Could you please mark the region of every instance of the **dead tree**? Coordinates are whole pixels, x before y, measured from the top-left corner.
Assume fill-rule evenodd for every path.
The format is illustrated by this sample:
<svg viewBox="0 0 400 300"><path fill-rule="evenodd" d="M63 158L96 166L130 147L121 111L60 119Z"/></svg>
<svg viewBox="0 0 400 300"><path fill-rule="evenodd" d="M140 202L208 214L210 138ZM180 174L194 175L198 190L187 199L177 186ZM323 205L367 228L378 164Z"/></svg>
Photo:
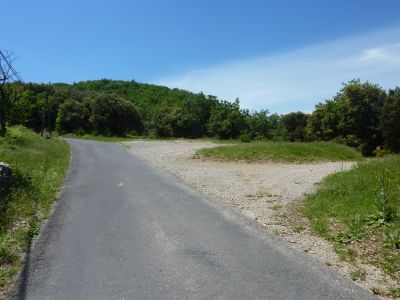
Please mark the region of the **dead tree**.
<svg viewBox="0 0 400 300"><path fill-rule="evenodd" d="M6 52L2 52L0 49L0 136L4 136L6 133L6 102L4 90L5 83L8 81L18 81L23 82L22 78L19 75L15 70L12 65L13 61L12 57L13 55Z"/></svg>

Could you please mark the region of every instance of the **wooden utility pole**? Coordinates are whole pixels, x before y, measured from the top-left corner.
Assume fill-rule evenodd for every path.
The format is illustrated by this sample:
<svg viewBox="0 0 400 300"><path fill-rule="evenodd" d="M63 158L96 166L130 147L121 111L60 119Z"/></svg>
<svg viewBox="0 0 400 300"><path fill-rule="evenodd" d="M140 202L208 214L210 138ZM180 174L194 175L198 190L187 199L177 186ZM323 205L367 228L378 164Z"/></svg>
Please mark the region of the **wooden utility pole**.
<svg viewBox="0 0 400 300"><path fill-rule="evenodd" d="M41 126L41 135L43 138L44 133L45 121L45 103L42 108Z"/></svg>
<svg viewBox="0 0 400 300"><path fill-rule="evenodd" d="M47 126L49 134L49 138L51 138L52 135L51 130L51 105L49 101L49 94L47 91L46 95L46 99L47 113Z"/></svg>
<svg viewBox="0 0 400 300"><path fill-rule="evenodd" d="M44 134L44 129L46 128L50 138L51 138L51 108L49 102L49 96L48 92L46 92L44 100L44 102L42 110L41 129L41 136L45 135Z"/></svg>

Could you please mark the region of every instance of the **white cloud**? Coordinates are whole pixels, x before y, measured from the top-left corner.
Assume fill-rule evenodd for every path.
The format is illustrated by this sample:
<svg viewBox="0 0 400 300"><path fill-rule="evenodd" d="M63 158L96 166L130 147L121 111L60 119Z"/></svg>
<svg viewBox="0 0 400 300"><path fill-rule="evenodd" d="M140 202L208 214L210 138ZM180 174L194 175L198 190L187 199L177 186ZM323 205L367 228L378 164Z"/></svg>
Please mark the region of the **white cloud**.
<svg viewBox="0 0 400 300"><path fill-rule="evenodd" d="M394 63L398 65L400 62L400 43L394 43L396 44L389 45L385 47L373 48L365 50L363 54L360 59L363 61L378 62Z"/></svg>
<svg viewBox="0 0 400 300"><path fill-rule="evenodd" d="M232 62L208 68L190 71L184 74L178 74L159 80L155 83L175 88L175 87L215 95L222 99L231 100L239 97L242 107L253 109L262 109L266 108L273 112L281 113L299 110L309 112L313 110L315 104L333 96L339 91L343 83L355 78L380 84L383 88L391 88L400 85L400 27L388 29L312 46L287 53Z"/></svg>

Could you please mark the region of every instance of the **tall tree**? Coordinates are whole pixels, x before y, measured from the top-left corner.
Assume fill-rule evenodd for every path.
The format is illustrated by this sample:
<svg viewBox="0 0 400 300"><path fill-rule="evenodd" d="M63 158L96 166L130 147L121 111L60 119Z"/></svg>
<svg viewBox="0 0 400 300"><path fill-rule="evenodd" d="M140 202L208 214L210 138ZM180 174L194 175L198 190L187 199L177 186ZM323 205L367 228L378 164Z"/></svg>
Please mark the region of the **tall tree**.
<svg viewBox="0 0 400 300"><path fill-rule="evenodd" d="M298 111L299 112L293 112L283 115L281 119L282 124L284 128L284 132L285 138L289 140L290 141L303 141L305 140L308 115L302 112Z"/></svg>
<svg viewBox="0 0 400 300"><path fill-rule="evenodd" d="M315 109L309 117L307 125L306 134L307 140L330 140L336 137L341 135L341 133L338 126L342 116L339 105L335 97L333 100L328 100L324 103L320 103L316 105Z"/></svg>
<svg viewBox="0 0 400 300"><path fill-rule="evenodd" d="M269 111L267 110L260 110L249 114L248 119L248 123L249 131L250 135L254 138L260 139L269 138L269 115L268 117Z"/></svg>
<svg viewBox="0 0 400 300"><path fill-rule="evenodd" d="M344 85L338 96L338 99L342 115L342 119L338 126L348 143L358 147L364 155L372 155L375 147L383 143L383 138L379 126L380 113L387 95L384 90L376 84L372 84L368 82L362 83L358 80L353 80Z"/></svg>
<svg viewBox="0 0 400 300"><path fill-rule="evenodd" d="M240 108L239 101L237 98L233 103L226 101L220 101L212 110L210 118L208 122L208 126L209 132L213 135L223 139L233 138L237 138L242 131L246 127L245 116L246 115Z"/></svg>
<svg viewBox="0 0 400 300"><path fill-rule="evenodd" d="M72 99L67 99L64 103L59 106L58 114L56 122L56 129L58 132L63 134L68 133L74 133L79 134L91 131L89 120L91 110L89 101L79 101Z"/></svg>
<svg viewBox="0 0 400 300"><path fill-rule="evenodd" d="M134 104L118 96L110 94L111 95L102 94L92 97L87 101L90 101L91 113L89 120L94 131L99 134L123 136L132 131L140 132L142 127L141 121Z"/></svg>
<svg viewBox="0 0 400 300"><path fill-rule="evenodd" d="M380 126L384 140L385 147L387 147L392 150L396 152L400 152L400 88L397 87L393 90L389 90L387 99L385 101L380 120Z"/></svg>
<svg viewBox="0 0 400 300"><path fill-rule="evenodd" d="M6 99L4 91L4 87L6 82L10 80L17 81L15 80L22 81L22 79L15 70L12 65L13 60L12 59L12 54L4 53L0 50L0 136L4 136L6 133Z"/></svg>

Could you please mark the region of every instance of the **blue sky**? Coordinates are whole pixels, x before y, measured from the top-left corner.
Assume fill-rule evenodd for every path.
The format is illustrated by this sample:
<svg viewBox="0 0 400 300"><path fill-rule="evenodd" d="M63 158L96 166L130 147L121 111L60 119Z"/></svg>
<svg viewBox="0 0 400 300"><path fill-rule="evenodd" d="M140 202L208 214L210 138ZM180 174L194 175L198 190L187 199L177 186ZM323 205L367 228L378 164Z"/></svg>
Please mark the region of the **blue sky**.
<svg viewBox="0 0 400 300"><path fill-rule="evenodd" d="M46 0L28 1L13 0L2 3L2 23L8 26L1 31L1 49L15 52L18 59L14 62L15 67L26 81L41 82L68 82L104 78L119 79L161 84L214 95L227 100L239 98L243 107L254 109L266 109L280 113L298 110L310 112L316 103L332 96L340 89L342 83L354 78L375 82L387 89L400 84L400 0L350 0L302 1L290 0L262 1L214 0L122 1L85 0L53 1Z"/></svg>

